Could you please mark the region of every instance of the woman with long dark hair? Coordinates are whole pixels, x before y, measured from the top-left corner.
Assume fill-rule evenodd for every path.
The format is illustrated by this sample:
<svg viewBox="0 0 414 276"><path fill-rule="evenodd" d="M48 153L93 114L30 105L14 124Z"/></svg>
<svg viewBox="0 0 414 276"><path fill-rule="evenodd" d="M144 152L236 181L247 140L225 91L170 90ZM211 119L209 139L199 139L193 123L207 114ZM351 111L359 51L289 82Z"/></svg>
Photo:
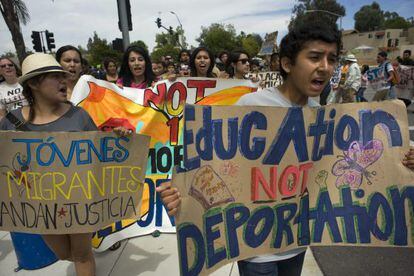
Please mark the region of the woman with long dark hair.
<svg viewBox="0 0 414 276"><path fill-rule="evenodd" d="M118 72L117 70L118 68L116 60L112 58L106 58L103 62L105 73L103 77L103 80L114 83L118 80Z"/></svg>
<svg viewBox="0 0 414 276"><path fill-rule="evenodd" d="M156 78L152 70L152 64L149 55L147 51L141 47L137 46L129 46L123 56L121 67L120 66L119 78L116 83L121 87L144 88L150 87Z"/></svg>
<svg viewBox="0 0 414 276"><path fill-rule="evenodd" d="M217 77L213 74L214 62L214 55L207 48L203 47L197 47L192 53L190 59L190 64L191 76L196 77L204 77L213 78Z"/></svg>
<svg viewBox="0 0 414 276"><path fill-rule="evenodd" d="M71 76L67 77L67 98L70 100L74 88L81 75L82 71L82 55L78 48L70 45L66 45L59 48L56 53L56 59L65 71L71 72Z"/></svg>

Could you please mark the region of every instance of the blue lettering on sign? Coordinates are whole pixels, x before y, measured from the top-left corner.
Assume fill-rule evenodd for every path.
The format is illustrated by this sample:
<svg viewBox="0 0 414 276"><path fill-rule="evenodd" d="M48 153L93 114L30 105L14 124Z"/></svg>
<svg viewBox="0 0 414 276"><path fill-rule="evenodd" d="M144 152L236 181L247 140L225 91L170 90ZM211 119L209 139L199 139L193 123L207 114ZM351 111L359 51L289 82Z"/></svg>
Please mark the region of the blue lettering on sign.
<svg viewBox="0 0 414 276"><path fill-rule="evenodd" d="M49 166L53 163L60 161L63 166L69 167L75 159L76 165L82 165L91 164L94 157L101 162L112 162L123 163L129 156L129 152L122 143L129 143L129 138L125 137L101 137L96 145L93 140L85 139L71 141L68 152L63 152L55 142L53 137L49 137L48 139L25 139L27 138L12 139L12 143L23 143L25 146L25 150L17 155L17 161L22 166L29 166L31 162L35 162L41 166Z"/></svg>
<svg viewBox="0 0 414 276"><path fill-rule="evenodd" d="M307 137L313 138L311 154L312 161L321 160L324 155L332 155L334 143L340 150L347 151L353 141L360 141L364 145L373 140L374 131L377 125L387 136L390 147L402 147L402 138L400 126L391 114L382 110L360 110L359 115L359 121L348 115L341 116L335 125L336 109L331 109L329 113L329 119L325 119L325 108L319 108L315 122L310 124L306 131L302 108L295 107L289 108L272 141L258 135L252 136L253 132L265 131L269 128L267 116L258 111L253 111L246 114L241 118L233 117L227 119L227 140L223 136L223 128L225 124L223 119L212 119L212 106L206 106L198 107L186 105L184 133L184 167L177 172L193 170L199 168L202 160L210 161L214 153L221 160L229 160L235 157L238 150L243 157L249 160L261 159L262 164L269 165L278 165L283 158L290 144L293 143L298 162L305 162L309 160ZM190 129L188 123L197 121L196 114L196 108L202 108L202 119L203 125L198 129ZM192 156L188 155L191 147ZM325 144L320 145L323 139Z"/></svg>
<svg viewBox="0 0 414 276"><path fill-rule="evenodd" d="M369 196L365 205L352 201L352 190L348 187L344 187L339 190L340 196L340 203L333 205L327 189L321 189L315 207L309 209L309 198L306 194L300 199L299 208L297 203L276 204L273 208L271 206L259 207L251 210L242 203L232 203L225 208L217 207L206 212L203 217L203 231L191 223L183 223L178 226L177 233L179 243L180 267L183 275L198 275L204 267L209 268L223 260L236 258L240 256L240 245L255 248L266 245L270 248L278 248L295 243L306 246L321 243L324 239L325 227L329 233L328 238L332 243L343 244L362 244L371 242L372 237L383 241L387 241L392 245L408 245L408 238L407 223L405 215L407 206L409 206L411 215L414 211L414 187L408 186L400 190L396 187L389 188L386 196L378 192L374 192ZM194 259L189 259L187 246L190 242L194 245L195 251ZM218 247L217 240L221 239L226 238L226 246ZM297 232L292 228L297 225Z"/></svg>

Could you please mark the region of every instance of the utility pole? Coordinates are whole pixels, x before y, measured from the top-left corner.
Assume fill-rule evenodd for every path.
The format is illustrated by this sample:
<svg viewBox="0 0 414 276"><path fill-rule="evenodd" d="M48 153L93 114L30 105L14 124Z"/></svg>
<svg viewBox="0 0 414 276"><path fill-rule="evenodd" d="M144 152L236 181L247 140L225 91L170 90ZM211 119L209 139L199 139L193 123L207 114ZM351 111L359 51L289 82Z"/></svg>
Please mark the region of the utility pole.
<svg viewBox="0 0 414 276"><path fill-rule="evenodd" d="M129 4L129 0L117 0L118 8L119 22L119 26L122 33L123 43L124 50L126 50L130 43L129 32L128 16L127 5ZM132 23L131 25L131 30L132 28Z"/></svg>

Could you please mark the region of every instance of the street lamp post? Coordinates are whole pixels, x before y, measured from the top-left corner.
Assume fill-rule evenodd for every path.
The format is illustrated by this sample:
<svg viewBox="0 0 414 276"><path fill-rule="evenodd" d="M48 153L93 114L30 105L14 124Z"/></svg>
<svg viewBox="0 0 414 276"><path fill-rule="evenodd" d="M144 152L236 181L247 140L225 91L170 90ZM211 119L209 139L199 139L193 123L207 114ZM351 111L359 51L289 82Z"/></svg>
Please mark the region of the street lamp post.
<svg viewBox="0 0 414 276"><path fill-rule="evenodd" d="M342 30L342 17L344 16L330 11L324 10L305 10L305 13L318 12L322 12L330 14L336 16L340 18L340 24L339 29Z"/></svg>
<svg viewBox="0 0 414 276"><path fill-rule="evenodd" d="M178 16L174 11L170 11L171 14L175 15L175 17L176 17L181 29L181 31L179 35L179 43L181 46L182 49L183 47L183 41L184 43L183 38L181 32L183 32L183 27L181 22Z"/></svg>
<svg viewBox="0 0 414 276"><path fill-rule="evenodd" d="M174 11L170 11L171 14L175 15L175 16L177 19L182 30L183 27L180 20L178 16Z"/></svg>

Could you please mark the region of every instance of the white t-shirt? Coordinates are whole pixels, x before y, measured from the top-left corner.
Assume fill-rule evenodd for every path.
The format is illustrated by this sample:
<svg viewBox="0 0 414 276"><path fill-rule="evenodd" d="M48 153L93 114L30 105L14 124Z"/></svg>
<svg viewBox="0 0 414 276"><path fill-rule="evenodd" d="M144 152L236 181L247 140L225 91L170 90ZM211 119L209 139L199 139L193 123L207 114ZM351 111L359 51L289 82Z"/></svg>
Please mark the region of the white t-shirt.
<svg viewBox="0 0 414 276"><path fill-rule="evenodd" d="M25 98L22 93L23 89L21 85L19 83L13 84L9 84L5 81L4 81L0 83L0 109L5 110L6 110L6 112L28 105L28 101Z"/></svg>
<svg viewBox="0 0 414 276"><path fill-rule="evenodd" d="M266 88L257 92L247 94L240 98L236 105L255 106L266 106L289 107L298 106L293 104L275 87L269 87L271 88ZM282 253L261 255L248 259L246 261L258 263L270 262L275 261L279 261L291 258L307 250L304 248L298 248L296 249L290 250ZM316 107L320 106L317 102L309 98L308 101L307 106L312 107Z"/></svg>

